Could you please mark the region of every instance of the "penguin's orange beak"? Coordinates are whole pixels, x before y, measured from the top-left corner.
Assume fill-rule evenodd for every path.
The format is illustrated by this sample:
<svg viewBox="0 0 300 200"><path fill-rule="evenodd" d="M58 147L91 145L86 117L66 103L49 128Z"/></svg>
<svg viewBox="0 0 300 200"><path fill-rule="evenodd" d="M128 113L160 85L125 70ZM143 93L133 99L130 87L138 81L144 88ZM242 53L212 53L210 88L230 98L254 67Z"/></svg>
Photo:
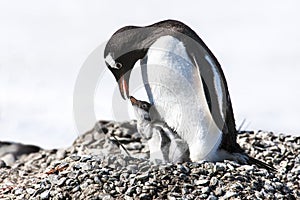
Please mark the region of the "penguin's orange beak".
<svg viewBox="0 0 300 200"><path fill-rule="evenodd" d="M127 76L125 75L123 75L118 81L119 88L121 95L122 96L124 100L128 99L129 95L129 90L128 83Z"/></svg>

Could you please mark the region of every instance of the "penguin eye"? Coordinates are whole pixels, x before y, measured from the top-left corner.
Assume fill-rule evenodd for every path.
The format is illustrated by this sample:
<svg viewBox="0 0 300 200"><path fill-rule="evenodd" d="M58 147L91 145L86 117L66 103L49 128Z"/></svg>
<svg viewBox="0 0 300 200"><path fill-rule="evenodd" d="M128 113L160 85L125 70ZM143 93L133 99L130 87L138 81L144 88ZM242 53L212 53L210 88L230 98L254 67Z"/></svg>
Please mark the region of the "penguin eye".
<svg viewBox="0 0 300 200"><path fill-rule="evenodd" d="M118 62L116 63L115 64L116 68L120 69L122 66L122 64Z"/></svg>
<svg viewBox="0 0 300 200"><path fill-rule="evenodd" d="M146 104L142 104L142 108L145 109L147 109L147 105Z"/></svg>

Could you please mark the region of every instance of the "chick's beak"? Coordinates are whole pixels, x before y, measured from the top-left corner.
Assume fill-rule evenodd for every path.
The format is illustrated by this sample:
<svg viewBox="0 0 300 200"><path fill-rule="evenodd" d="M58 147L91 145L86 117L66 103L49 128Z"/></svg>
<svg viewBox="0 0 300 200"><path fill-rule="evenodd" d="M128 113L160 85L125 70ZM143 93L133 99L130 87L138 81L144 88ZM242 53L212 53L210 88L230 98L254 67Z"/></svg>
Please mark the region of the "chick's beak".
<svg viewBox="0 0 300 200"><path fill-rule="evenodd" d="M132 104L133 105L137 105L138 103L137 99L136 99L132 96L130 96L130 100Z"/></svg>

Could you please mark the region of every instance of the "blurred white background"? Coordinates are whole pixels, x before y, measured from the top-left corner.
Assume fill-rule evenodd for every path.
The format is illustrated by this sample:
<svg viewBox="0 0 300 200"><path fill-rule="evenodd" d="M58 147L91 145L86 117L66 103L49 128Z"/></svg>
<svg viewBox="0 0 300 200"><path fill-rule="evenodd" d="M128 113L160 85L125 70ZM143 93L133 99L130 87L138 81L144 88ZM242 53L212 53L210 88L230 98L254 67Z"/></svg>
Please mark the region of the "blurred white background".
<svg viewBox="0 0 300 200"><path fill-rule="evenodd" d="M56 1L52 0L42 1L15 1L0 1L0 140L15 141L40 145L45 148L57 148L71 145L78 134L75 127L73 117L73 91L77 75L83 63L92 51L107 40L115 30L125 25L147 25L166 19L176 19L184 22L196 31L216 56L221 64L228 83L237 123L238 126L245 119L247 120L245 128L249 130L264 130L300 135L299 117L300 77L300 22L299 1L278 1L270 0L262 1L256 0L239 2L231 0L223 1L150 1L144 2L135 0L129 1ZM111 103L101 96L101 91L94 97L97 101L96 112L98 119L114 119L112 114ZM103 80L107 91L115 89L116 83L112 75L108 73Z"/></svg>

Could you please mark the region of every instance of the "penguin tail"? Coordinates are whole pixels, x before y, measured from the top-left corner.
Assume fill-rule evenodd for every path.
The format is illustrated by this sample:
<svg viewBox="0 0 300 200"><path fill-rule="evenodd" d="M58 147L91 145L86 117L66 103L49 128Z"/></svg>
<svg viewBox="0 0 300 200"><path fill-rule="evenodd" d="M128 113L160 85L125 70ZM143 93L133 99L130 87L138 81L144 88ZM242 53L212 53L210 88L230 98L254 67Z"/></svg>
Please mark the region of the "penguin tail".
<svg viewBox="0 0 300 200"><path fill-rule="evenodd" d="M248 164L250 165L253 164L261 168L265 168L266 169L270 172L276 172L277 170L271 165L261 161L250 156L248 156L247 163Z"/></svg>

